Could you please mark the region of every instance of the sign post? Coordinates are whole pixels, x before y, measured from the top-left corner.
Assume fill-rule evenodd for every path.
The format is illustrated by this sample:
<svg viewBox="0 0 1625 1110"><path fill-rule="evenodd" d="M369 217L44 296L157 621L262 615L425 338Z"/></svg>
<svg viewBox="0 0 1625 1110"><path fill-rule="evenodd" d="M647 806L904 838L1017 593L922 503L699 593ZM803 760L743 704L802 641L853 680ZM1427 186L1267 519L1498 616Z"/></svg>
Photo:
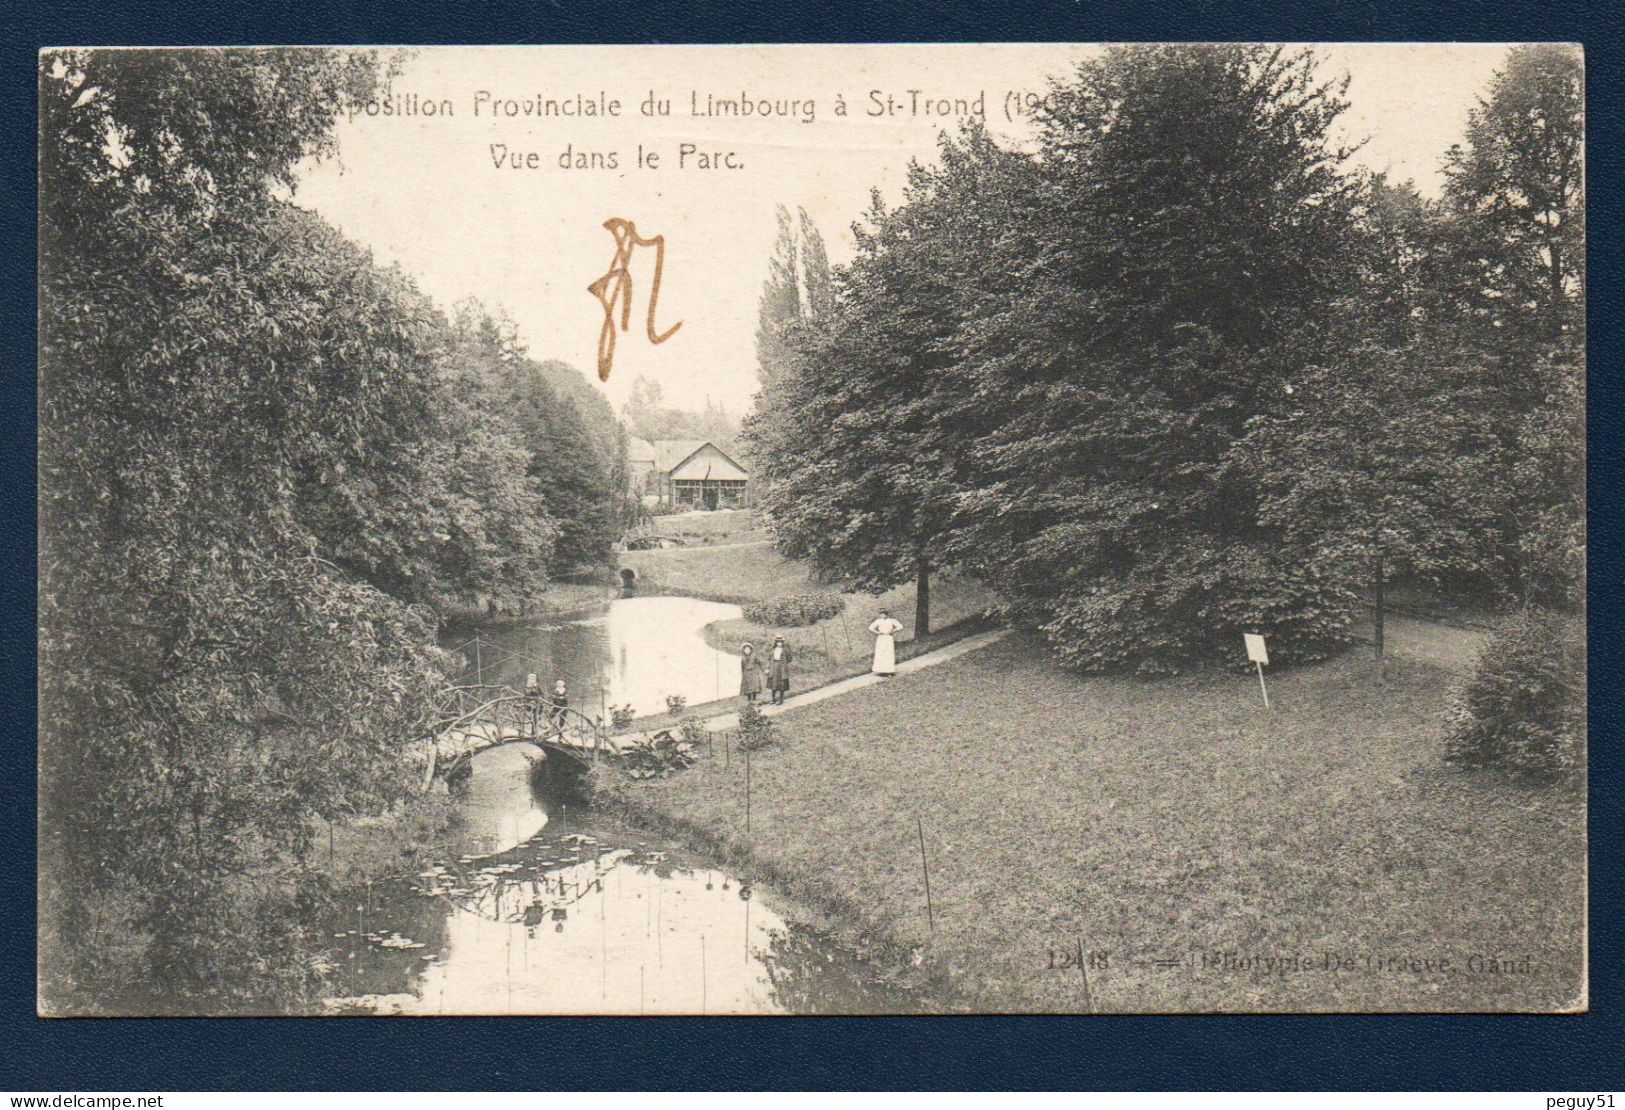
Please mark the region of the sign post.
<svg viewBox="0 0 1625 1110"><path fill-rule="evenodd" d="M1263 669L1269 662L1265 640L1261 634L1243 633L1249 660L1255 663L1265 706L1270 709L1270 704Z"/></svg>

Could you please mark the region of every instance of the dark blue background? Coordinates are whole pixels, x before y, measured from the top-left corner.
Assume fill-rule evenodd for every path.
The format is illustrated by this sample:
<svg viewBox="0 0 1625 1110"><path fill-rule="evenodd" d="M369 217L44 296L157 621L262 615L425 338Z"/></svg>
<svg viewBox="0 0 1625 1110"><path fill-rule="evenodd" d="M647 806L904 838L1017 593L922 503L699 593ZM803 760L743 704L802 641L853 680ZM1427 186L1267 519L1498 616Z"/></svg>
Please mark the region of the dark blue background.
<svg viewBox="0 0 1625 1110"><path fill-rule="evenodd" d="M4 407L0 407L8 531L0 608L5 647L0 837L0 1022L0 1089L20 1092L177 1089L974 1088L1183 1089L1415 1088L1583 1091L1625 1087L1620 979L1619 697L1611 682L1620 571L1617 505L1607 491L1619 477L1618 289L1620 21L1606 6L1573 1L1378 4L1345 0L1082 4L870 3L849 10L808 0L800 4L467 2L441 9L395 2L277 1L230 10L221 3L0 3L6 101L0 204L4 233ZM1580 41L1586 45L1589 90L1592 625L1591 1014L1572 1016L1345 1016L1097 1018L485 1019L37 1020L34 1011L35 590L34 51L42 45L238 43L432 43L1103 40L1166 39ZM1485 843L1486 856L1519 852L1519 844Z"/></svg>

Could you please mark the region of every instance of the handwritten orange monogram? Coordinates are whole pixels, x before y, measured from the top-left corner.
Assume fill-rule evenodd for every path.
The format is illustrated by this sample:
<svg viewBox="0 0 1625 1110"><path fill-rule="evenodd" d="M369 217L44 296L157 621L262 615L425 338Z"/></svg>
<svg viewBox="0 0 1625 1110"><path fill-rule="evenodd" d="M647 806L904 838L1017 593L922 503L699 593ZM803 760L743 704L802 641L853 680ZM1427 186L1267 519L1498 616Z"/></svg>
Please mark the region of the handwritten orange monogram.
<svg viewBox="0 0 1625 1110"><path fill-rule="evenodd" d="M619 330L628 330L633 296L630 262L636 247L653 247L655 251L654 270L648 302L646 329L650 343L658 345L670 338L683 324L680 320L662 333L657 333L655 323L664 259L664 238L661 234L646 239L639 236L633 222L617 217L605 221L602 226L610 231L616 242L616 251L609 270L587 288L598 298L605 312L598 345L598 372L601 381L607 381L611 371L616 342L616 305L620 307Z"/></svg>

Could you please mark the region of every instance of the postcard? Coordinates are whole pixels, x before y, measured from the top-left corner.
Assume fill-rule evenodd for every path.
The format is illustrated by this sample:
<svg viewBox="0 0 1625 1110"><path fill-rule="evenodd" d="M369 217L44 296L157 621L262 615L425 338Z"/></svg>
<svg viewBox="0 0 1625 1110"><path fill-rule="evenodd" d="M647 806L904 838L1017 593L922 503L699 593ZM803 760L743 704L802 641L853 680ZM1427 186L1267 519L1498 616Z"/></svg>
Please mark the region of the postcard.
<svg viewBox="0 0 1625 1110"><path fill-rule="evenodd" d="M1556 43L51 48L40 52L39 1013L50 1015L695 1015L1584 1011L1587 994L1584 55Z"/></svg>

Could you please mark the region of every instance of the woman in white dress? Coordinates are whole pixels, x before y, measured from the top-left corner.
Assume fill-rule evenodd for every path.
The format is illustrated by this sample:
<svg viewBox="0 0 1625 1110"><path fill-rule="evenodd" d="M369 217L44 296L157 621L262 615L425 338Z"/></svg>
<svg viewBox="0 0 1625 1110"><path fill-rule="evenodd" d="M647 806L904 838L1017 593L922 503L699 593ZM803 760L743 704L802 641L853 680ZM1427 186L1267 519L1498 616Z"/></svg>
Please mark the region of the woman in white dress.
<svg viewBox="0 0 1625 1110"><path fill-rule="evenodd" d="M881 609L878 617L869 627L869 631L876 636L873 656L872 673L890 677L895 674L896 667L895 646L895 634L903 628L902 623L894 619L887 610Z"/></svg>

